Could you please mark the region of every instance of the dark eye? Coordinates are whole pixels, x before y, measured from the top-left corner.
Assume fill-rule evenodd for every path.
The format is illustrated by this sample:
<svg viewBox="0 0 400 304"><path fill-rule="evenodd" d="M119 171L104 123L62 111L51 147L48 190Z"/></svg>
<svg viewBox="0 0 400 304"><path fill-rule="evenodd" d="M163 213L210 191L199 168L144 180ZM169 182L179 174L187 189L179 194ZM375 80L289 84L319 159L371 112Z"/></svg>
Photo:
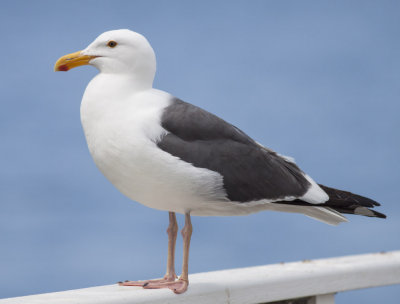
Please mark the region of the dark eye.
<svg viewBox="0 0 400 304"><path fill-rule="evenodd" d="M107 44L108 47L115 48L113 47L117 46L117 42L111 40L111 42L110 40Z"/></svg>

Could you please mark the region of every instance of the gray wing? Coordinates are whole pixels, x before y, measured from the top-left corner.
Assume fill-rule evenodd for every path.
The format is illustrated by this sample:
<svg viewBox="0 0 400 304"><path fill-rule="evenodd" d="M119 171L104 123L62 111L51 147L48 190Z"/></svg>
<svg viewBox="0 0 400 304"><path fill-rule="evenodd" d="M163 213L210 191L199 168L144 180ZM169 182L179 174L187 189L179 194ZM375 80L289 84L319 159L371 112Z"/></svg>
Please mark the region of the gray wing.
<svg viewBox="0 0 400 304"><path fill-rule="evenodd" d="M171 104L165 109L161 118L161 125L169 132L157 144L159 148L199 168L205 168L217 172L223 176L224 187L228 197L231 201L244 202L255 201L263 199L279 200L289 196L296 197L302 197L311 185L305 178L302 171L293 163L287 161L272 151L266 149L259 145L242 131L218 117L202 109L175 98Z"/></svg>

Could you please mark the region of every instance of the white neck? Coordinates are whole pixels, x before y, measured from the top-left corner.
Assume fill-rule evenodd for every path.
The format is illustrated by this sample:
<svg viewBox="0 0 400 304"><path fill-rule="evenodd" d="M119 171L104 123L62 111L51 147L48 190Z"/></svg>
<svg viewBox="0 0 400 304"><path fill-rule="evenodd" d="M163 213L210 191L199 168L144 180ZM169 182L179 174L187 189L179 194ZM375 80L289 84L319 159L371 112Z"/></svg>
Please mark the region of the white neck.
<svg viewBox="0 0 400 304"><path fill-rule="evenodd" d="M131 95L132 93L136 93L142 91L148 90L152 88L152 79L147 79L142 76L137 78L135 75L106 73L100 73L92 79L88 85L85 92L85 97L88 95L92 99L102 99L115 100L123 97L127 94ZM100 94L100 96L96 95Z"/></svg>

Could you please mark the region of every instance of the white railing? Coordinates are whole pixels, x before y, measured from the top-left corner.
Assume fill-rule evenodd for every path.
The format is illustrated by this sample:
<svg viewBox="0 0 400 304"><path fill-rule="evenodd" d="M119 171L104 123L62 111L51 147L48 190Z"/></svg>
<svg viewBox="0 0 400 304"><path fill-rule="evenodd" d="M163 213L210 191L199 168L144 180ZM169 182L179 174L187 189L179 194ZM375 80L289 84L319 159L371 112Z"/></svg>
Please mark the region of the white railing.
<svg viewBox="0 0 400 304"><path fill-rule="evenodd" d="M391 252L360 255L326 259L304 261L228 270L194 274L190 276L190 283L189 290L181 295L175 295L169 290L147 290L137 287L125 287L116 285L110 285L74 290L21 297L4 299L0 299L0 304L62 304L116 304L149 303L155 304L176 303L189 303L193 304L202 303L265 303L290 299L307 298L307 304L334 304L334 293L343 291L396 284L400 284L400 250Z"/></svg>

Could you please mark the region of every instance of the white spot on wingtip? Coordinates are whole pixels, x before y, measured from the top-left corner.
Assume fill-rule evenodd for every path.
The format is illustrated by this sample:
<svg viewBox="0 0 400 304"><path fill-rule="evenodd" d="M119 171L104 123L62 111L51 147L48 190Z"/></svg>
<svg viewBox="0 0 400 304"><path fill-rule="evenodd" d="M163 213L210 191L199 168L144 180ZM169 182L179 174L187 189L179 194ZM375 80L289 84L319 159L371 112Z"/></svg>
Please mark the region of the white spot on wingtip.
<svg viewBox="0 0 400 304"><path fill-rule="evenodd" d="M354 214L368 216L374 216L374 213L372 211L365 207L360 206L360 207L355 208L354 210Z"/></svg>

